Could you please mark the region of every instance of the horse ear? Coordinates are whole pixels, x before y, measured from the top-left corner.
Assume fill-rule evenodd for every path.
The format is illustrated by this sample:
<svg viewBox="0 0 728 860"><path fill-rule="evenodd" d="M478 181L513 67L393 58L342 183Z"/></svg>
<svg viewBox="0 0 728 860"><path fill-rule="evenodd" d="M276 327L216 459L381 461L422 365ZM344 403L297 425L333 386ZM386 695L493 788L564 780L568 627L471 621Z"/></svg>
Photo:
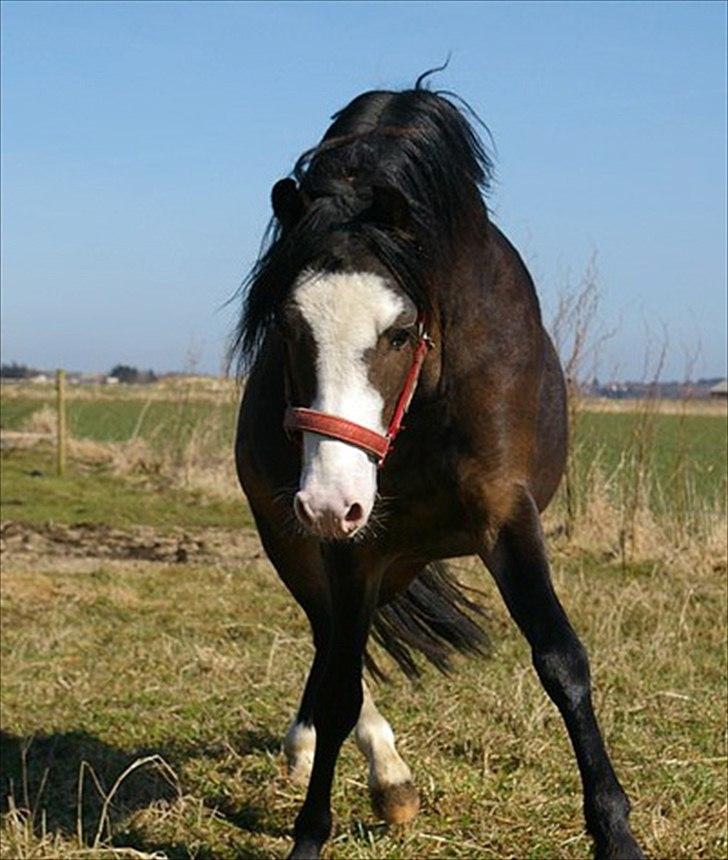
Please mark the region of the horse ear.
<svg viewBox="0 0 728 860"><path fill-rule="evenodd" d="M276 182L271 191L271 201L274 214L281 225L286 229L294 226L304 213L304 207L299 189L295 181L290 178L285 178Z"/></svg>
<svg viewBox="0 0 728 860"><path fill-rule="evenodd" d="M410 204L404 194L395 188L375 185L372 189L372 202L367 212L367 219L396 229L407 230L411 222Z"/></svg>

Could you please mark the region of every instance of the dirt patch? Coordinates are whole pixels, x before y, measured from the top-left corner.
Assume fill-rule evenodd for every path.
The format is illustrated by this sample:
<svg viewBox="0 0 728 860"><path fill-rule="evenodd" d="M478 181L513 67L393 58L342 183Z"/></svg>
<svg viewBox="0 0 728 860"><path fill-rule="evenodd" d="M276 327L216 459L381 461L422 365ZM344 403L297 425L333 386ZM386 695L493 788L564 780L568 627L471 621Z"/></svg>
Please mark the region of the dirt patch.
<svg viewBox="0 0 728 860"><path fill-rule="evenodd" d="M249 529L233 531L223 529L207 529L193 532L179 529L161 533L148 526L133 526L126 529L113 528L103 524L83 523L68 525L55 523L31 524L15 521L6 521L0 525L0 554L6 560L20 556L41 556L153 561L171 563L216 563L237 564L261 558L262 552L255 530Z"/></svg>

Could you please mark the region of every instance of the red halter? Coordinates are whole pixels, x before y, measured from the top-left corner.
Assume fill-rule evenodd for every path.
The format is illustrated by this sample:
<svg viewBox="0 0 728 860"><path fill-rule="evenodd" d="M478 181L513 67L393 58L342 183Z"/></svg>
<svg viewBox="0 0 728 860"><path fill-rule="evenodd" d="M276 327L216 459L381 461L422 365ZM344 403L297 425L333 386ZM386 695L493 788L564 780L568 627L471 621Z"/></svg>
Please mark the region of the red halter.
<svg viewBox="0 0 728 860"><path fill-rule="evenodd" d="M418 319L418 341L414 351L412 362L404 382L385 435L340 417L304 407L288 407L284 419L284 428L288 433L305 431L312 432L354 445L374 457L381 468L402 426L403 418L410 404L418 383L420 372L426 355L433 344L426 331L425 317L421 315Z"/></svg>

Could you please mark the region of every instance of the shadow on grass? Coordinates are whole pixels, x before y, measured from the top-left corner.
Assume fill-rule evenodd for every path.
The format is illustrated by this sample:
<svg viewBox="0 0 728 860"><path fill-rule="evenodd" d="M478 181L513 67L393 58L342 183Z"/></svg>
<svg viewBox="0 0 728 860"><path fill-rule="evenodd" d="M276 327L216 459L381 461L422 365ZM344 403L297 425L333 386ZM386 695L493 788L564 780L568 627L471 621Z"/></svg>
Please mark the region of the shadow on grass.
<svg viewBox="0 0 728 860"><path fill-rule="evenodd" d="M47 829L69 835L76 835L81 823L86 838L93 840L99 821L104 801L87 766L93 769L101 790L107 795L122 772L137 759L157 751L127 752L117 749L82 731L20 737L1 731L0 736L0 789L2 793L2 812L7 810L8 798L12 797L15 805L30 810L38 820L43 809ZM157 800L170 800L178 794L175 788L157 768L141 767L126 778L115 794L109 810L111 824L123 814L149 805ZM86 762L80 801L79 794L82 762Z"/></svg>
<svg viewBox="0 0 728 860"><path fill-rule="evenodd" d="M213 809L230 824L242 831L254 834L264 834L270 837L283 837L290 836L290 828L277 826L271 819L269 810L263 805L219 793L206 797L206 805ZM232 738L230 748L239 756L262 754L276 754L280 751L281 739L264 730L247 729ZM214 757L218 751L215 747L199 747L196 754L200 756ZM256 793L260 792L260 786L256 785Z"/></svg>
<svg viewBox="0 0 728 860"><path fill-rule="evenodd" d="M0 730L0 811L7 812L11 803L30 812L36 832L58 833L74 840L81 829L84 844L92 846L104 811L104 800L122 773L137 760L148 756L159 756L174 769L188 760L201 757L215 758L219 752L215 747L201 745L125 751L109 745L83 731L36 735L21 737ZM107 840L110 826L113 844L149 852L160 851L170 858L214 858L214 851L196 841L193 851L182 842L161 840L133 825L124 827L124 819L159 802L173 801L182 794L171 775L151 763L130 772L119 785L107 810L109 827L103 826L102 839ZM235 840L238 855L253 858L267 856L249 842L245 837L263 833L272 836L285 835L277 827L270 828L265 809L242 798L237 803L214 796L202 796L202 803L240 831L240 838ZM240 755L278 751L280 741L267 733L248 730L234 740L233 748Z"/></svg>

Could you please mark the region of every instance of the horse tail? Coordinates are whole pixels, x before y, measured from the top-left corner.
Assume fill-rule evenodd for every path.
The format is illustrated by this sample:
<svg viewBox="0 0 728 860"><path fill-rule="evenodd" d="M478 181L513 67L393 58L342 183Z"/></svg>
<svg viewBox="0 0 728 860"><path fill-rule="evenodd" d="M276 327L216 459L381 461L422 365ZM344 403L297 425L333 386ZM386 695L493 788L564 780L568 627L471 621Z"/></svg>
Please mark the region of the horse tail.
<svg viewBox="0 0 728 860"><path fill-rule="evenodd" d="M416 651L445 675L453 670L451 658L454 651L467 654L485 654L489 639L481 624L485 619L485 610L465 593L465 588L443 562L435 562L424 568L405 591L377 610L372 623L370 639L387 652L402 671L411 679L421 676L421 668L415 656ZM377 663L368 649L365 655L366 666L375 678L386 681L387 676Z"/></svg>

